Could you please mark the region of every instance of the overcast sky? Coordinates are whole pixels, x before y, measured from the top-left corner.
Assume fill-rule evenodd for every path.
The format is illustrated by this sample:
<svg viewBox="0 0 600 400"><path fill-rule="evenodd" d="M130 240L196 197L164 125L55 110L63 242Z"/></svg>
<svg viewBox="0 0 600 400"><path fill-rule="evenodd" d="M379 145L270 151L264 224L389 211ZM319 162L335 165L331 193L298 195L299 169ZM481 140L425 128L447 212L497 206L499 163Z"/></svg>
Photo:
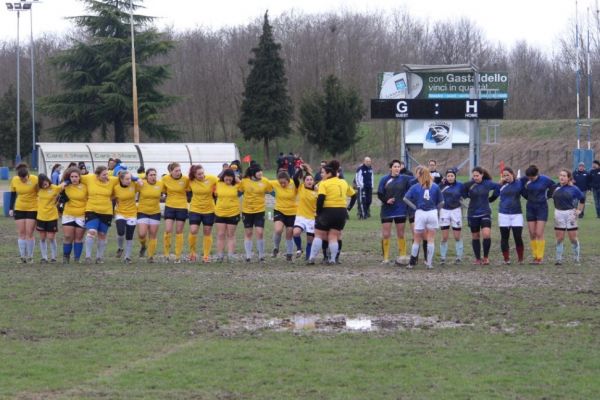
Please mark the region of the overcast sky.
<svg viewBox="0 0 600 400"><path fill-rule="evenodd" d="M575 18L575 0L370 0L233 0L209 1L189 0L144 0L146 9L139 13L160 17L157 21L158 26L172 25L177 31L200 26L216 28L227 25L245 24L261 17L267 8L273 18L293 8L296 12L311 13L346 10L361 12L375 10L390 10L396 8L406 8L412 16L431 21L455 19L465 16L475 21L489 39L502 42L509 48L518 40L525 39L531 44L550 52L558 37L564 36L570 22ZM79 0L40 0L43 2L34 5L34 36L46 32L62 33L68 31L72 24L63 17L83 14L84 8ZM16 15L2 7L0 14L0 33L4 39L14 39L16 35ZM594 14L596 0L579 0L580 18L585 19L587 7L591 7ZM30 27L29 16L26 12L21 17L21 35L28 40Z"/></svg>

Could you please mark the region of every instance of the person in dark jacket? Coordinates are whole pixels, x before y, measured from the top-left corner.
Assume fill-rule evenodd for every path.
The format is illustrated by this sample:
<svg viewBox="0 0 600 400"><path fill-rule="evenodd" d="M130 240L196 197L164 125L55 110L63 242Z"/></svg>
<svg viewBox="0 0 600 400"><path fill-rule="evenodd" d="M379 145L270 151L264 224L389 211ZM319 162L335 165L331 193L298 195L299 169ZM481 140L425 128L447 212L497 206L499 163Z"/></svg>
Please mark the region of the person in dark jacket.
<svg viewBox="0 0 600 400"><path fill-rule="evenodd" d="M594 160L592 165L592 169L589 172L589 189L592 193L594 200L597 218L600 218L600 161Z"/></svg>
<svg viewBox="0 0 600 400"><path fill-rule="evenodd" d="M358 167L355 177L355 181L359 196L359 200L358 215L359 219L365 219L370 217L370 209L372 198L374 183L374 174L372 166L372 161L370 157L365 157L362 165Z"/></svg>
<svg viewBox="0 0 600 400"><path fill-rule="evenodd" d="M580 162L577 169L573 173L573 179L575 186L577 186L584 195L585 197L589 188L589 180L590 174L585 168L585 162ZM584 214L585 202L583 207L584 207L578 217L579 218L583 218Z"/></svg>

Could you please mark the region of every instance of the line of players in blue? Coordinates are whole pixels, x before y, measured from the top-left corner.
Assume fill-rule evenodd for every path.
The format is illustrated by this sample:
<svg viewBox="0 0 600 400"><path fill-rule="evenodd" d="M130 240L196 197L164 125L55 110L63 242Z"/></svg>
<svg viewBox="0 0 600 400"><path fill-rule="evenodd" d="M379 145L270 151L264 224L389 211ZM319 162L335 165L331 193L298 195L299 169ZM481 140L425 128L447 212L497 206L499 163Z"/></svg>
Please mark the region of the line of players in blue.
<svg viewBox="0 0 600 400"><path fill-rule="evenodd" d="M489 204L499 199L498 220L501 236L501 248L504 264L511 264L509 239L512 231L518 264L524 263L524 246L522 235L525 221L529 232L532 257L531 264L543 264L545 249L544 229L549 217L548 199L552 199L554 206L554 225L556 241L555 264L559 265L563 263L564 241L566 235L571 243L573 262L580 263L580 247L578 237L578 217L583 211L586 196L574 183L573 174L568 170L561 168L557 182L539 172L534 164L526 169L524 177L518 178L510 167L503 168L500 182L494 182L488 171L481 167L474 168L471 172L471 179L464 184L456 180L457 171L449 168L443 177L433 169L419 166L413 176L398 159L389 163L390 172L379 181L377 195L382 204L381 211L383 264L390 263L390 245L392 226L396 227L399 256L395 263L403 265L408 261L409 269L416 265L422 242L426 267L432 268L436 230L441 229L440 264L447 264L449 235L452 230L455 244L455 264L461 264L464 253L462 234L463 208L467 208L467 218L474 258L473 263L477 265L490 265L489 256L491 245L492 211ZM408 259L404 229L407 220L413 232L413 242ZM525 214L522 209L521 198L526 198Z"/></svg>

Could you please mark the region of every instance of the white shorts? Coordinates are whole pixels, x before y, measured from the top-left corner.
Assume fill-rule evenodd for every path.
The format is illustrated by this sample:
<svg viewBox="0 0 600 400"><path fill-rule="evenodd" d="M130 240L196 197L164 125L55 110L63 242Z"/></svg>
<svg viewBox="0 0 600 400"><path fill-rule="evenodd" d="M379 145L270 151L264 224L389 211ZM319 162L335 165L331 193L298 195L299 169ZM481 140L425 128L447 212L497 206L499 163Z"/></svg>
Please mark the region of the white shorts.
<svg viewBox="0 0 600 400"><path fill-rule="evenodd" d="M154 219L145 217L146 218L138 218L137 221L138 224L155 225L160 225L161 221L159 220Z"/></svg>
<svg viewBox="0 0 600 400"><path fill-rule="evenodd" d="M523 214L507 214L499 213L498 216L498 223L499 227L523 227Z"/></svg>
<svg viewBox="0 0 600 400"><path fill-rule="evenodd" d="M415 231L434 230L439 228L438 215L438 211L436 210L425 211L421 210L416 210L414 227Z"/></svg>
<svg viewBox="0 0 600 400"><path fill-rule="evenodd" d="M460 207L451 210L443 209L440 210L439 221L439 227L451 227L454 229L458 229L462 227L462 212Z"/></svg>
<svg viewBox="0 0 600 400"><path fill-rule="evenodd" d="M132 226L136 226L137 224L137 218L131 218L125 217L119 214L116 214L115 217L115 221L121 220L125 220L127 225Z"/></svg>
<svg viewBox="0 0 600 400"><path fill-rule="evenodd" d="M309 233L314 233L315 225L315 220L313 219L308 219L304 217L300 216L296 216L294 222L294 227L298 227L301 228L304 232Z"/></svg>
<svg viewBox="0 0 600 400"><path fill-rule="evenodd" d="M85 218L83 217L76 217L68 215L63 214L62 219L62 224L68 224L74 222L75 222L78 227L84 228L85 226Z"/></svg>
<svg viewBox="0 0 600 400"><path fill-rule="evenodd" d="M562 230L574 230L578 228L577 221L577 215L574 208L570 210L554 210L555 224L555 228Z"/></svg>

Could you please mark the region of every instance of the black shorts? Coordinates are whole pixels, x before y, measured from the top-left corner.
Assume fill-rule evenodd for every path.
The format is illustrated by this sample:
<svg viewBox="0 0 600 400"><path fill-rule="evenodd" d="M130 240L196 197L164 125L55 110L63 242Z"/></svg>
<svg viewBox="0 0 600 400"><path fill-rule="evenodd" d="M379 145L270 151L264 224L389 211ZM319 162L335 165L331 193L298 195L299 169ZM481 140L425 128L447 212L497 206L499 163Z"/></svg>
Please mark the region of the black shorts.
<svg viewBox="0 0 600 400"><path fill-rule="evenodd" d="M240 217L241 216L237 215L236 216L230 217L225 217L215 216L215 223L220 224L232 225L236 225L240 222Z"/></svg>
<svg viewBox="0 0 600 400"><path fill-rule="evenodd" d="M485 216L472 217L468 217L468 224L472 233L476 233L480 232L481 229L486 228L491 228L492 224L491 216L489 215L483 215Z"/></svg>
<svg viewBox="0 0 600 400"><path fill-rule="evenodd" d="M40 232L57 232L58 230L58 222L57 220L47 221L43 221L37 220L36 223L36 230Z"/></svg>
<svg viewBox="0 0 600 400"><path fill-rule="evenodd" d="M348 214L346 208L324 208L321 213L317 217L315 223L315 229L326 231L333 229L342 231L345 225Z"/></svg>
<svg viewBox="0 0 600 400"><path fill-rule="evenodd" d="M186 221L188 217L188 210L183 208L173 208L165 206L164 213L164 219L167 220L167 219L179 221Z"/></svg>
<svg viewBox="0 0 600 400"><path fill-rule="evenodd" d="M107 214L101 214L89 211L85 211L85 219L86 223L95 219L96 219L100 220L100 222L110 227L112 223L113 215Z"/></svg>
<svg viewBox="0 0 600 400"><path fill-rule="evenodd" d="M189 214L189 224L192 225L196 225L213 226L213 225L215 221L215 214L213 213L205 213L207 214L191 212Z"/></svg>
<svg viewBox="0 0 600 400"><path fill-rule="evenodd" d="M274 210L273 215L273 220L283 222L284 226L287 228L293 228L296 216L294 215L286 215L277 210Z"/></svg>
<svg viewBox="0 0 600 400"><path fill-rule="evenodd" d="M242 213L242 219L244 228L248 228L257 227L264 228L265 222L265 211L257 213Z"/></svg>
<svg viewBox="0 0 600 400"><path fill-rule="evenodd" d="M162 220L161 219L161 214L159 213L153 214L139 213L138 211L137 215L137 219L150 219L158 221Z"/></svg>
<svg viewBox="0 0 600 400"><path fill-rule="evenodd" d="M404 216L398 216L400 217L381 218L381 222L382 224L387 223L404 224L406 223L406 219L408 219ZM410 222L414 222L414 218L413 216L413 221Z"/></svg>
<svg viewBox="0 0 600 400"><path fill-rule="evenodd" d="M24 211L14 210L14 219L16 220L31 219L35 220L37 217L37 211Z"/></svg>

